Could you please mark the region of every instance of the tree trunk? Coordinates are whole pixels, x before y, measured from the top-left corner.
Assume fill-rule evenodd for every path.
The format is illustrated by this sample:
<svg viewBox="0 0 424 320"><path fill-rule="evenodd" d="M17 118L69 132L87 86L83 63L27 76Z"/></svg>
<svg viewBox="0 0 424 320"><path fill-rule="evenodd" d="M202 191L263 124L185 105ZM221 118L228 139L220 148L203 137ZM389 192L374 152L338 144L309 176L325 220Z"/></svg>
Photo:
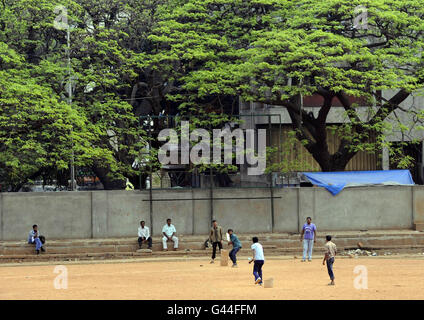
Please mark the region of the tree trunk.
<svg viewBox="0 0 424 320"><path fill-rule="evenodd" d="M103 185L105 190L120 190L125 189L126 185L126 181L123 179L114 179L107 174L111 171L107 168L96 166L95 165L92 169L98 178L99 178Z"/></svg>
<svg viewBox="0 0 424 320"><path fill-rule="evenodd" d="M11 185L11 192L18 192L24 185L24 184L28 182L28 180L32 180L36 178L42 174L43 173L43 169L41 169L29 176L25 179L18 183L14 185Z"/></svg>
<svg viewBox="0 0 424 320"><path fill-rule="evenodd" d="M322 143L316 143L315 147L309 149L309 151L313 157L320 166L322 171L325 172L344 171L349 161L358 153L353 151L348 151L346 148L346 143L342 140L338 150L335 154L330 154L327 143L325 141L325 145Z"/></svg>

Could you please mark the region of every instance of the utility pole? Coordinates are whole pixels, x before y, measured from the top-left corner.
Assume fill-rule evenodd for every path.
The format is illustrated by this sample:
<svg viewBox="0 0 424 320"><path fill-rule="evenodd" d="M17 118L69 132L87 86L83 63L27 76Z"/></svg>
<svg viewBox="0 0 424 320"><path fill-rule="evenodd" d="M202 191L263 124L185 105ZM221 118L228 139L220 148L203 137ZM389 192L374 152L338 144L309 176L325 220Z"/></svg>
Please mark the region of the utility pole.
<svg viewBox="0 0 424 320"><path fill-rule="evenodd" d="M68 103L71 109L72 107L72 77L71 60L70 53L71 49L70 30L70 26L68 22L68 13L67 8L62 5L57 5L54 10L54 14L58 14L55 18L53 23L55 28L59 30L67 30L67 51L66 49L67 57L67 62L68 80L67 84L66 89L68 96ZM70 170L71 190L75 191L76 188L75 183L75 176L73 138L73 126L71 123L71 157Z"/></svg>
<svg viewBox="0 0 424 320"><path fill-rule="evenodd" d="M151 233L153 236L153 210L152 191L152 183L153 185L152 176L152 157L151 153L152 147L151 143L152 137L152 117L150 116L148 117L149 121L149 128L148 126L149 132L149 198L150 202L149 211L151 227Z"/></svg>
<svg viewBox="0 0 424 320"><path fill-rule="evenodd" d="M70 47L71 49L70 43L71 45L70 38L70 27L68 23L67 28L67 53L68 75L68 84L67 88L68 94L68 103L72 109L72 72L71 68ZM71 186L71 190L74 191L76 190L75 181L75 173L74 158L73 139L72 134L73 136L73 124L71 127L71 159L70 172Z"/></svg>

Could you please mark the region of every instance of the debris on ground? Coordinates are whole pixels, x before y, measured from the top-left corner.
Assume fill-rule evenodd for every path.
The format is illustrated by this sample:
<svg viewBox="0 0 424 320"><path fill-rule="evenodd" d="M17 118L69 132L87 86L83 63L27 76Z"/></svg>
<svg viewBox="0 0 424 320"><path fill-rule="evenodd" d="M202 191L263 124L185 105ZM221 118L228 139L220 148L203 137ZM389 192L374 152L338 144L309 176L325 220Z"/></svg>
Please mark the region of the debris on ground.
<svg viewBox="0 0 424 320"><path fill-rule="evenodd" d="M375 252L373 252L366 250L361 249L357 248L359 249L351 250L347 251L346 254L348 256L351 258L361 256L377 256L377 253ZM359 246L359 243L358 244Z"/></svg>

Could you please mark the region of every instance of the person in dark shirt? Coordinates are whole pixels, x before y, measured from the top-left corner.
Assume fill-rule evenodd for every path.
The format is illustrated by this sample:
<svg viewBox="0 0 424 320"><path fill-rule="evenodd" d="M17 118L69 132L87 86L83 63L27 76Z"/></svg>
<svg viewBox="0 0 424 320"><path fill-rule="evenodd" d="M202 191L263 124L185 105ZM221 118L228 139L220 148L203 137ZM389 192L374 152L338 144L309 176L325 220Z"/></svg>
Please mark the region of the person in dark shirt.
<svg viewBox="0 0 424 320"><path fill-rule="evenodd" d="M209 239L210 243L212 243L213 250L212 254L211 263L214 263L214 260L216 256L216 249L218 245L220 252L222 249L222 230L221 226L218 226L217 222L218 221L214 220L212 222L213 224L209 234Z"/></svg>
<svg viewBox="0 0 424 320"><path fill-rule="evenodd" d="M242 247L242 246L238 238L234 233L232 229L228 229L228 231L227 231L230 236L230 240L228 243L228 244L233 246L233 249L230 251L229 256L233 263L232 267L235 268L237 267L237 262L236 255L238 252Z"/></svg>

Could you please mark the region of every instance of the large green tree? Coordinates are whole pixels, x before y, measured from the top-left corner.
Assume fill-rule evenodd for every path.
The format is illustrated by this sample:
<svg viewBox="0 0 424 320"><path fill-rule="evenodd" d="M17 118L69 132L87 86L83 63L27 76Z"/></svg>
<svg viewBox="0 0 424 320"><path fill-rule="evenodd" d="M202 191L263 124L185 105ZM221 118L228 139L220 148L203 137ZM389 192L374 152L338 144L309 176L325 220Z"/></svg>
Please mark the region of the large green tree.
<svg viewBox="0 0 424 320"><path fill-rule="evenodd" d="M89 142L94 140L92 134L87 131L85 119L79 115L77 111L62 101L48 85L37 80L25 66L25 59L4 43L0 41L0 180L2 184L2 190L18 191L24 183L41 176L51 178L57 177L60 172L67 169L71 160L72 150L76 156L76 165L84 165L93 155L93 149Z"/></svg>
<svg viewBox="0 0 424 320"><path fill-rule="evenodd" d="M53 96L60 101L67 102L68 96L65 89L70 80L67 65L67 47L66 30L57 30L53 22L66 14L70 26L71 42L72 105L71 109L84 121L83 130L90 133L90 139L85 139L90 147L83 152L75 153L76 166L90 167L101 180L106 189L125 188L125 176L136 182L138 173L131 166L145 142L143 138L143 132L138 120L138 115L142 114L140 101L148 100L159 105L160 100L154 90L156 83L151 82L152 76L147 74L148 85L145 91L139 90L140 77L145 79L144 56L148 46L145 33L153 22L146 24L146 17L154 18L154 10L157 5L156 1L71 1L59 1L47 0L37 1L5 0L0 3L0 39L24 59L21 68L33 79L33 83L41 85L50 90L44 91L45 97ZM74 134L79 134L77 124L74 125ZM69 169L64 173L69 177ZM155 112L160 112L156 107Z"/></svg>
<svg viewBox="0 0 424 320"><path fill-rule="evenodd" d="M234 120L227 115L236 114L239 99L284 106L287 110L297 137L325 171L343 170L351 158L360 150L379 153L382 146L390 146L384 134L394 126L386 120L400 110L410 112L399 105L423 85L423 23L424 3L412 0L335 1L289 0L142 0L1 0L0 5L0 149L0 180L14 190L27 181L38 176L67 180L72 149L77 167L90 167L101 179L106 189L124 188L125 176L138 185L138 172L131 165L146 145L148 123L139 121L139 115L177 115L194 117L193 127L220 128L226 122ZM59 4L66 7L71 28L72 106L67 105L66 84L70 82L66 60L66 30L57 30L53 24L59 13L56 9ZM316 115L301 109L302 96L321 95L323 103ZM336 128L328 127L327 120L337 99L341 102L345 122ZM337 152L330 154L327 141L329 129L337 130L342 139ZM359 4L367 9L366 29L356 21ZM150 133L154 138L167 122L157 117ZM360 98L363 107L353 104L351 97ZM392 91L392 96L384 99L381 93ZM413 116L420 121L424 117L419 111ZM399 130L409 130L403 123ZM160 144L154 141L153 145L156 149Z"/></svg>
<svg viewBox="0 0 424 320"><path fill-rule="evenodd" d="M390 124L385 120L415 91L423 87L424 76L422 55L424 22L424 2L415 0L379 0L367 1L345 0L257 0L253 1L231 0L180 0L169 9L152 39L166 49L160 53L163 60L180 64L182 73L178 76L187 95L180 97L184 106L198 99L223 95L240 96L245 101L255 101L284 106L287 110L297 137L325 171L343 170L351 158L360 150L376 152L383 146L390 146L385 137ZM342 138L337 151L331 155L327 141L328 127L327 118L337 98L344 108L344 123L337 128ZM301 108L302 96L321 95L323 103L316 115ZM357 24L358 5L366 9L366 24ZM382 99L381 91L394 90L394 94L388 99ZM363 109L351 102L350 97L360 98ZM378 137L373 142L369 137Z"/></svg>

